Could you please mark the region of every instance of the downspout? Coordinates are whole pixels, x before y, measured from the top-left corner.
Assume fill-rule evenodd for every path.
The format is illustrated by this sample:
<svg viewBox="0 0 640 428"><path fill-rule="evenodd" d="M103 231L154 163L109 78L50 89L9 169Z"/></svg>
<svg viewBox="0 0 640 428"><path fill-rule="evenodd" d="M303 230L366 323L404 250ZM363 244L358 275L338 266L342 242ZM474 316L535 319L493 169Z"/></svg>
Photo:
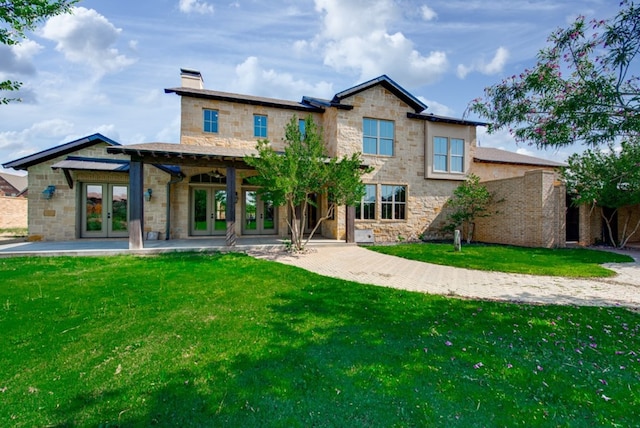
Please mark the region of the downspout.
<svg viewBox="0 0 640 428"><path fill-rule="evenodd" d="M165 236L165 240L170 240L171 218L171 185L179 183L183 180L184 177L181 172L177 177L171 179L166 185L166 199L167 197L166 206L166 221Z"/></svg>

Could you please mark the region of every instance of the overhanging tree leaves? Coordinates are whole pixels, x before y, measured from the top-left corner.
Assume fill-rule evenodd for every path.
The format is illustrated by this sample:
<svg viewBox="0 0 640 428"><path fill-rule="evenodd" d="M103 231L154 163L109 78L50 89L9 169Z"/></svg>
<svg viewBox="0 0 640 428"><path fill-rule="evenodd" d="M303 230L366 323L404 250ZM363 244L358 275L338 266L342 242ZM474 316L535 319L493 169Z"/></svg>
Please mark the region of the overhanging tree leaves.
<svg viewBox="0 0 640 428"><path fill-rule="evenodd" d="M300 130L298 118L294 115L285 128L285 140L286 146L284 152L276 152L271 146L269 140L260 140L257 144L258 156L246 157L246 162L256 169L257 175L250 178L251 183L261 187L258 192L263 198L271 201L277 206L287 206L291 216L287 221L291 234L292 249L301 252L324 220L330 219L339 205L353 205L359 202L364 194L364 186L360 177L368 170L361 168L360 153L355 153L351 156L345 156L340 159L328 157L320 130L310 116L305 119L304 135ZM305 241L303 237L309 206L315 205L314 195L326 195L328 203L313 229Z"/></svg>
<svg viewBox="0 0 640 428"><path fill-rule="evenodd" d="M488 209L493 201L493 196L484 185L480 183L480 178L474 174L470 174L465 182L461 184L455 189L452 197L447 204L453 211L448 216L448 225L443 229L450 232L462 226L462 231L466 238L467 243L471 243L475 229L475 220L478 218L486 217L492 214Z"/></svg>
<svg viewBox="0 0 640 428"><path fill-rule="evenodd" d="M610 241L622 249L640 227L640 217L635 224L630 224L631 218L628 211L624 219L620 236L613 236L611 224L614 217L620 213L620 208L640 204L640 144L636 143L623 142L621 150L617 152L611 145L608 151L594 150L586 150L581 154L575 154L569 157L567 167L563 168L562 172L566 182L568 191L575 194L574 203L581 205L590 205L599 212L607 227ZM610 208L608 216L603 208Z"/></svg>
<svg viewBox="0 0 640 428"><path fill-rule="evenodd" d="M80 0L18 0L4 1L0 0L0 43L6 45L14 45L19 43L25 36L26 31L33 30L38 23L50 17L64 13L68 13L73 5ZM20 82L10 80L0 81L0 91L17 91L21 86ZM12 101L19 101L19 99L0 96L0 104L6 104Z"/></svg>
<svg viewBox="0 0 640 428"><path fill-rule="evenodd" d="M489 132L508 128L517 140L533 144L539 147L558 147L580 142L590 146L606 144L621 137L634 138L640 135L640 58L640 7L635 5L633 1L625 0L620 3L621 9L615 17L609 20L594 20L588 23L580 16L569 28L556 30L548 39L551 46L539 52L537 63L534 68L508 78L500 83L485 89L485 98L473 100L468 108L490 121Z"/></svg>

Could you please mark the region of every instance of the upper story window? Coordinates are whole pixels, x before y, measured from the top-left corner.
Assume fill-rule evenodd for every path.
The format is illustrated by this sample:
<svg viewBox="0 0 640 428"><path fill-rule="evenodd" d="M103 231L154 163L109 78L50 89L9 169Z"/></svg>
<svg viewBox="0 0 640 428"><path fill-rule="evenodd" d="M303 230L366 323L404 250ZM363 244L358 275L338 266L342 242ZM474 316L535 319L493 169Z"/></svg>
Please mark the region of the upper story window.
<svg viewBox="0 0 640 428"><path fill-rule="evenodd" d="M203 131L209 133L218 133L218 110L203 109Z"/></svg>
<svg viewBox="0 0 640 428"><path fill-rule="evenodd" d="M360 204L355 206L355 218L359 220L371 220L375 219L376 203L376 184L365 184L365 194Z"/></svg>
<svg viewBox="0 0 640 428"><path fill-rule="evenodd" d="M464 171L464 140L462 139L441 137L434 137L433 166L434 171L444 172L463 173Z"/></svg>
<svg viewBox="0 0 640 428"><path fill-rule="evenodd" d="M393 156L394 130L394 124L392 121L364 118L363 121L363 153L369 154L389 156Z"/></svg>
<svg viewBox="0 0 640 428"><path fill-rule="evenodd" d="M254 115L254 137L267 138L267 115Z"/></svg>

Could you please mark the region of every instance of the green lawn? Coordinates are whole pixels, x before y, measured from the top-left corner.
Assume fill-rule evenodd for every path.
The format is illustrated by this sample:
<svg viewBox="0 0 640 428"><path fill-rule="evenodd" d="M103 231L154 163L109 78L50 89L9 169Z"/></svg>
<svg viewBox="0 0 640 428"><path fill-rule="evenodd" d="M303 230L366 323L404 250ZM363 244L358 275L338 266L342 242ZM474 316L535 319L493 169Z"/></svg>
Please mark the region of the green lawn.
<svg viewBox="0 0 640 428"><path fill-rule="evenodd" d="M610 252L581 248L564 248L560 249L530 248L496 245L472 244L462 246L462 251L455 252L452 244L438 243L410 243L404 244L382 246L376 245L367 246L368 249L382 253L435 264L452 266L480 270L528 274L573 277L606 277L616 275L613 271L602 266L603 263L617 263L634 262L631 257Z"/></svg>
<svg viewBox="0 0 640 428"><path fill-rule="evenodd" d="M237 254L215 255L181 253L150 257L119 256L99 258L79 257L0 259L0 426L14 427L55 426L180 426L375 427L455 426L636 426L640 420L640 314L620 308L537 306L453 299L353 283L319 276L296 268Z"/></svg>

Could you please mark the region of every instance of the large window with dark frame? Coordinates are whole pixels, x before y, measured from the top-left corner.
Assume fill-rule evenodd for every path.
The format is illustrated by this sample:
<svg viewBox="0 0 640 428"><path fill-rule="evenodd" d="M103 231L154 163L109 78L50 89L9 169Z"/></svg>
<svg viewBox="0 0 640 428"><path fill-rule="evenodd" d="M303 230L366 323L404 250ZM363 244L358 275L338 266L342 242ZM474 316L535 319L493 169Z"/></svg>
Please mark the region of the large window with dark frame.
<svg viewBox="0 0 640 428"><path fill-rule="evenodd" d="M376 203L376 185L372 184L366 184L365 187L365 194L361 201L361 203L355 207L356 211L355 218L359 220L371 220L375 219Z"/></svg>
<svg viewBox="0 0 640 428"><path fill-rule="evenodd" d="M442 137L434 137L433 166L434 171L444 172L463 173L464 171L464 140L462 139Z"/></svg>
<svg viewBox="0 0 640 428"><path fill-rule="evenodd" d="M386 120L382 120L369 118L363 118L363 153L370 154L388 156L393 156L394 152L394 122Z"/></svg>
<svg viewBox="0 0 640 428"><path fill-rule="evenodd" d="M381 218L387 220L402 220L406 219L406 186L392 185L381 185Z"/></svg>

